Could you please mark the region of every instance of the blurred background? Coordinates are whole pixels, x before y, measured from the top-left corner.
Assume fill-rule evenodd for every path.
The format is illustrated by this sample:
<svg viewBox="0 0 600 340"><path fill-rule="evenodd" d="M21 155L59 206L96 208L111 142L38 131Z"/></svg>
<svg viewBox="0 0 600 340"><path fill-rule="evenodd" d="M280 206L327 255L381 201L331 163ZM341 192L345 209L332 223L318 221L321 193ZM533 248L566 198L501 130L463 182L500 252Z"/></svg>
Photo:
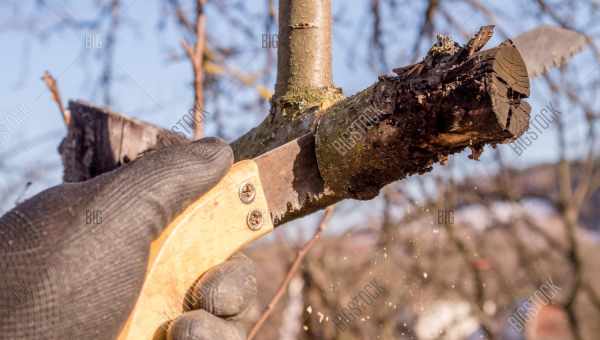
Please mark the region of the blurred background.
<svg viewBox="0 0 600 340"><path fill-rule="evenodd" d="M532 81L531 118L553 111L557 116L529 144L488 146L478 162L467 158L467 153L452 156L446 166L436 165L431 173L389 184L374 201L339 203L325 233L306 258L275 311L258 334L257 339L585 339L600 340L600 186L598 127L600 111L600 1L592 0L333 0L333 77L347 97L372 84L382 74L415 61L424 55L440 32L463 43L483 25L496 24L496 34L488 47L542 24L566 27L586 35L592 43L565 66ZM194 107L193 71L180 42L194 40L195 0L3 0L0 9L0 214L24 199L61 182L62 166L57 147L66 133L65 124L41 78L47 69L56 77L63 100L82 99L169 129ZM206 45L204 51L205 135L217 135L231 142L266 117L276 76L277 36L277 0L209 0L206 5ZM318 222L319 213L280 227L273 235L247 250L259 266L259 299L263 307L268 303L288 271L298 249L310 238ZM363 296L361 308L353 308L352 301ZM382 289L373 294L373 282Z"/></svg>

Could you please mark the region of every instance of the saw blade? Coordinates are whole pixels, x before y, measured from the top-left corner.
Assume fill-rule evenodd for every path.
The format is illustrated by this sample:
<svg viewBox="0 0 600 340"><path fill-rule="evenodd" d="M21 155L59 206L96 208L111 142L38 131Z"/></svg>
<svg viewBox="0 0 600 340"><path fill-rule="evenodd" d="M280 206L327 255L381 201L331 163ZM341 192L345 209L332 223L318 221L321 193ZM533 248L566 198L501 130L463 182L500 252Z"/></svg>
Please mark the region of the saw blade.
<svg viewBox="0 0 600 340"><path fill-rule="evenodd" d="M527 67L529 77L532 78L539 76L547 72L551 69L563 65L572 57L583 49L588 44L588 40L586 36L580 33L570 30L553 26L541 26L516 36L518 37L512 39L523 58Z"/></svg>

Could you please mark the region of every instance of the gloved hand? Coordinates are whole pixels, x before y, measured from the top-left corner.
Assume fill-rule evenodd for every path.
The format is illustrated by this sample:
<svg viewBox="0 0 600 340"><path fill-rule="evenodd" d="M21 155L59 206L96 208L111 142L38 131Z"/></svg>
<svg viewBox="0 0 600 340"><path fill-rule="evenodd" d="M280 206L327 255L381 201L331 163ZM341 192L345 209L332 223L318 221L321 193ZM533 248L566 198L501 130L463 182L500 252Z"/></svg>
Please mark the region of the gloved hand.
<svg viewBox="0 0 600 340"><path fill-rule="evenodd" d="M178 213L212 187L228 172L233 160L232 151L226 143L214 138L208 138L199 141L151 152L125 166L82 183L65 184L51 188L24 202L0 218L0 339L21 340L55 339L59 340L115 339L133 307L144 280L150 244ZM247 258L237 256L206 274L193 296L201 297L195 311L187 312L170 325L168 338L172 340L227 339L245 339L244 323L256 294L256 284L252 265Z"/></svg>

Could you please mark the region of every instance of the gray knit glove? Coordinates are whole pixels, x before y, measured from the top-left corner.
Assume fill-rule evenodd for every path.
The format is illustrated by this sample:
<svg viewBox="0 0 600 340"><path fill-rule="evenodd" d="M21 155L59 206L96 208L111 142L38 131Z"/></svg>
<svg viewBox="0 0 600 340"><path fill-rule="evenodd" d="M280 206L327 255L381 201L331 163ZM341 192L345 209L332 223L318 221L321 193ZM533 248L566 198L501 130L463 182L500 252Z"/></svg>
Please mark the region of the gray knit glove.
<svg viewBox="0 0 600 340"><path fill-rule="evenodd" d="M21 340L55 340L115 339L133 307L144 280L150 243L174 217L189 204L213 187L228 172L233 160L232 151L226 143L213 137L194 142L178 145L149 153L125 166L82 183L65 184L51 188L24 202L0 218L0 339ZM257 293L253 264L244 256L236 256L208 273L202 281L211 283L196 287L196 296L202 296L196 310L184 314L171 325L168 337L173 340L245 339L245 320Z"/></svg>

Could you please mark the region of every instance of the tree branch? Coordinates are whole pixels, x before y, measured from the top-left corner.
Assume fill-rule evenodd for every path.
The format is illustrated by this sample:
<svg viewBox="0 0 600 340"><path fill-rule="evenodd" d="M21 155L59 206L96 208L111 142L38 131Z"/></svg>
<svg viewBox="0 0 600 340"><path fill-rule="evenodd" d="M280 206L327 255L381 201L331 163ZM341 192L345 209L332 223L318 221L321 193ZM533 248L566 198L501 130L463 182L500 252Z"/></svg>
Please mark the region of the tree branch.
<svg viewBox="0 0 600 340"><path fill-rule="evenodd" d="M45 71L44 76L43 74L42 79L51 93L54 102L56 103L59 110L62 115L64 123L68 126L70 123L70 113L64 108L58 87L58 85L54 77L50 73L49 71Z"/></svg>
<svg viewBox="0 0 600 340"><path fill-rule="evenodd" d="M281 210L276 208L278 224L303 216L346 198L367 199L374 197L383 185L410 175L428 172L436 162L444 162L449 155L470 147L473 151L472 158L477 158L484 145L510 141L522 134L528 127L530 106L523 100L529 95L529 83L525 65L516 48L508 41L495 48L479 52L471 50L473 45L469 45L467 52L448 38L441 36L421 63L394 70L397 75L383 76L373 85L351 97L337 102L324 111L305 112L300 120L310 124L302 126L314 135L297 145L299 149L281 157L293 157L280 169L267 170L293 179L295 193L282 194ZM76 173L94 175L118 166L126 159L134 159L147 148L156 147L160 140L180 142L173 133L151 126L146 130L144 123L124 118L118 115L73 102L70 107L73 115L79 115L63 145L86 146L60 150L64 159L73 160L65 166L65 181L74 166L83 166ZM244 143L237 142L232 144L238 160L244 155L262 154L272 148L271 139L262 140L258 138ZM292 139L296 133L293 124L279 133L282 138ZM260 125L261 134L269 132L267 127Z"/></svg>
<svg viewBox="0 0 600 340"><path fill-rule="evenodd" d="M502 43L499 47L476 53L465 59L461 59L466 54L451 41L442 36L421 63L394 70L399 76L382 76L377 83L348 99L338 103L320 115L316 136L316 153L320 172L326 184L334 191L347 197L365 199L373 198L383 185L406 176L431 170L433 163L446 160L448 155L472 147L473 158L477 158L484 145L505 142L517 137L527 129L530 107L523 99L529 95L529 84L525 66L516 48L509 42Z"/></svg>
<svg viewBox="0 0 600 340"><path fill-rule="evenodd" d="M190 46L188 42L184 40L182 42L182 46L186 53L190 61L192 67L194 78L194 104L193 108L194 116L194 139L198 139L202 137L204 133L203 118L204 97L203 94L203 68L204 62L205 38L205 31L206 17L204 12L204 8L206 0L196 0L196 10L195 35L196 40L194 47Z"/></svg>

